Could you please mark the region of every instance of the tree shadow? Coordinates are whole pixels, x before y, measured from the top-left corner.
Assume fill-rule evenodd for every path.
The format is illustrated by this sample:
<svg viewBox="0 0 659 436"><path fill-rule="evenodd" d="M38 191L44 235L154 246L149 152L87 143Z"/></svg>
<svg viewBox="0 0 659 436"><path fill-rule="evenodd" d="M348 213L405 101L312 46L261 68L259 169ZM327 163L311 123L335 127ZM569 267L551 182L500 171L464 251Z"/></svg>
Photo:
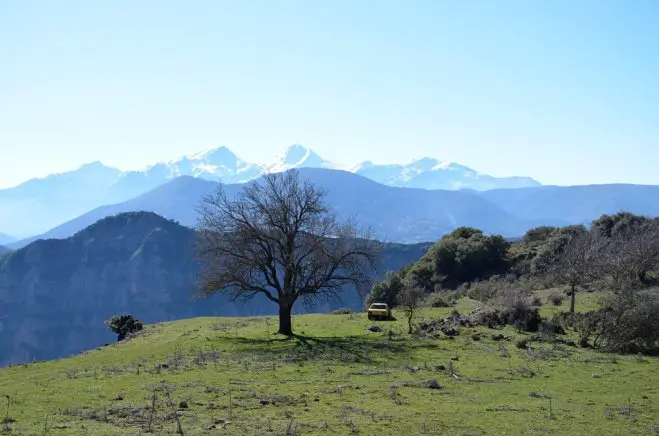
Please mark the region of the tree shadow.
<svg viewBox="0 0 659 436"><path fill-rule="evenodd" d="M379 337L357 336L329 337L297 335L289 337L278 337L269 339L253 338L227 338L228 341L232 341L241 352L255 352L268 353L282 360L295 362L316 360L339 361L350 363L374 363L384 358L406 353L422 346L400 338L391 339Z"/></svg>

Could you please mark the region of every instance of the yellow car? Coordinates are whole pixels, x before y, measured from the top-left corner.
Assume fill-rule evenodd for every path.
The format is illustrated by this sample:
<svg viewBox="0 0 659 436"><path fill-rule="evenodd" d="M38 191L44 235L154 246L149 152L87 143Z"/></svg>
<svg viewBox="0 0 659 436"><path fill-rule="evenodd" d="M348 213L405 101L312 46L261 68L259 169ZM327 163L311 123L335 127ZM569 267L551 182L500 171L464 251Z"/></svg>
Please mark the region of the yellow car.
<svg viewBox="0 0 659 436"><path fill-rule="evenodd" d="M382 303L372 303L367 311L369 320L374 320L378 319L383 320L387 320L391 318L391 311L388 304Z"/></svg>

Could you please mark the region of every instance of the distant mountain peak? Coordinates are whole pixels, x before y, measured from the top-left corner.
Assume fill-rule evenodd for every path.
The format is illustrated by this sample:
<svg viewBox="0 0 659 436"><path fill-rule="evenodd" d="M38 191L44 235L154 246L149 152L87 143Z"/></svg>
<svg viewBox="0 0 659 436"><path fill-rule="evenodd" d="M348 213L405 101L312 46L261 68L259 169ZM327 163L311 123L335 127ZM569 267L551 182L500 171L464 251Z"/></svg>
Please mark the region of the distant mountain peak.
<svg viewBox="0 0 659 436"><path fill-rule="evenodd" d="M212 147L193 154L188 157L191 160L200 160L211 161L224 162L231 163L234 167L238 160L239 160L236 154L227 147L225 146L219 146L217 147Z"/></svg>
<svg viewBox="0 0 659 436"><path fill-rule="evenodd" d="M86 163L78 167L78 169L90 169L107 168L111 168L99 161L94 161L92 162Z"/></svg>
<svg viewBox="0 0 659 436"><path fill-rule="evenodd" d="M318 157L318 155L309 148L303 146L299 144L293 144L287 148L282 158L282 162L288 165L298 165L304 162L310 158Z"/></svg>
<svg viewBox="0 0 659 436"><path fill-rule="evenodd" d="M435 169L441 165L445 166L450 163L442 162L434 158L424 157L416 159L412 160L408 166L408 167L418 169L424 171L429 171Z"/></svg>
<svg viewBox="0 0 659 436"><path fill-rule="evenodd" d="M299 144L293 144L286 149L284 153L280 155L270 164L265 166L267 170L272 172L285 171L294 168L322 168L335 169L340 167L324 159L311 149Z"/></svg>

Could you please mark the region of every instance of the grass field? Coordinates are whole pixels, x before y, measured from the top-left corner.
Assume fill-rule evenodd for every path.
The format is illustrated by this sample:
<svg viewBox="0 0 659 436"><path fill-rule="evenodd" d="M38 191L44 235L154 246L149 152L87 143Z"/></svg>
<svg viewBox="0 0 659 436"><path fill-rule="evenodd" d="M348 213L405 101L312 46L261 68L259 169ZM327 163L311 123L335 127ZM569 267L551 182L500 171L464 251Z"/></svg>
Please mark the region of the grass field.
<svg viewBox="0 0 659 436"><path fill-rule="evenodd" d="M179 424L185 435L210 434L256 435L335 434L439 435L659 434L659 357L611 356L559 344L531 343L530 349L517 349L514 341L523 334L505 330L511 340L493 341L494 330L463 328L456 338L418 339L405 335L405 322L399 312L397 321L376 323L384 331L371 333L365 314L296 316L293 327L301 337L289 340L272 334L277 329L273 318L201 318L148 326L138 338L67 359L0 369L0 415L5 433L15 435L125 435L177 433ZM423 312L425 318L447 315L451 309L432 309ZM587 307L590 295L579 295L580 306ZM474 302L462 301L458 309L466 311ZM480 340L474 340L473 333L481 333Z"/></svg>

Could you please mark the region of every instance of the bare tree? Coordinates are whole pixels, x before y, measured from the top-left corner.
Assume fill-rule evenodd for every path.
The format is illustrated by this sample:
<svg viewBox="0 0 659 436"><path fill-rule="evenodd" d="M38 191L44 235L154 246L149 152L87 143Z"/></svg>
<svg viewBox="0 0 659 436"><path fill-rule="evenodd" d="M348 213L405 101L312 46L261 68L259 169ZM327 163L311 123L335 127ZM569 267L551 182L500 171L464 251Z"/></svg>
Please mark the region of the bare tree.
<svg viewBox="0 0 659 436"><path fill-rule="evenodd" d="M196 250L202 266L199 287L201 297L207 297L217 292L226 292L235 300L247 301L260 293L279 306L279 334L292 335L291 315L293 306L299 298L308 305L319 299L336 299L343 286L354 285L363 296L371 281L371 269L375 267L380 244L372 240L368 231L359 229L354 220L340 221L325 201L326 193L308 181L301 181L296 169L281 173L267 173L260 179L246 185L234 199L228 197L223 187L205 198L200 206Z"/></svg>
<svg viewBox="0 0 659 436"><path fill-rule="evenodd" d="M408 334L412 334L414 331L414 321L422 302L424 294L418 287L411 286L406 288L400 296L400 304L403 309L407 319L408 325Z"/></svg>
<svg viewBox="0 0 659 436"><path fill-rule="evenodd" d="M652 223L621 231L610 237L607 242L605 264L609 282L614 291L621 292L639 288L646 285L648 273L659 268L659 227Z"/></svg>
<svg viewBox="0 0 659 436"><path fill-rule="evenodd" d="M547 269L550 275L557 281L570 287L571 299L570 306L571 320L573 324L574 318L576 295L578 288L591 281L601 279L603 269L606 241L599 235L585 230L570 236L563 249L553 255Z"/></svg>

